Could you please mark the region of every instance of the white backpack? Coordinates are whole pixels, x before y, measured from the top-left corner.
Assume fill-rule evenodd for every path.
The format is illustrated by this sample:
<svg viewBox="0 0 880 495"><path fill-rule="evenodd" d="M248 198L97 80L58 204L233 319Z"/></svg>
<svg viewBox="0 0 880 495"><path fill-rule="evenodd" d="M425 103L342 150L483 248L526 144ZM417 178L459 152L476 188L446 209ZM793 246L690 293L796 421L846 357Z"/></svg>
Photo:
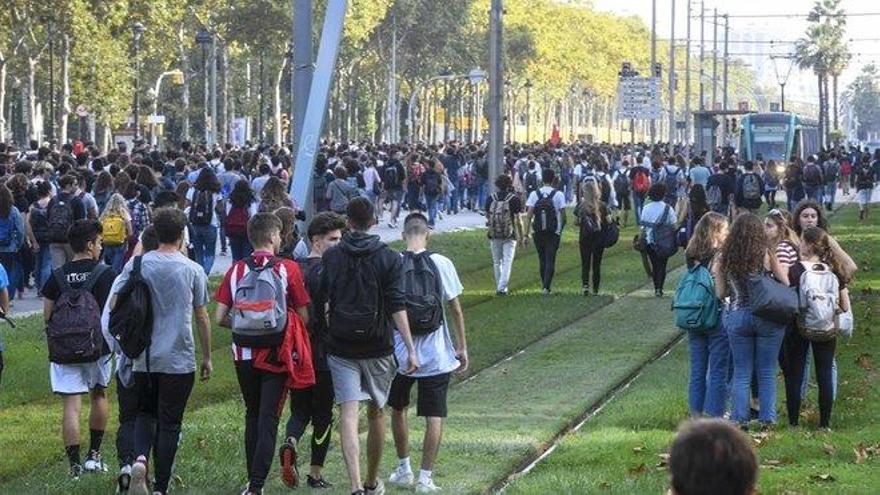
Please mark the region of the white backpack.
<svg viewBox="0 0 880 495"><path fill-rule="evenodd" d="M837 337L836 313L839 302L839 282L837 277L825 263L801 262L806 271L800 277L798 288L800 308L798 326L804 337L812 341L827 341L832 340Z"/></svg>

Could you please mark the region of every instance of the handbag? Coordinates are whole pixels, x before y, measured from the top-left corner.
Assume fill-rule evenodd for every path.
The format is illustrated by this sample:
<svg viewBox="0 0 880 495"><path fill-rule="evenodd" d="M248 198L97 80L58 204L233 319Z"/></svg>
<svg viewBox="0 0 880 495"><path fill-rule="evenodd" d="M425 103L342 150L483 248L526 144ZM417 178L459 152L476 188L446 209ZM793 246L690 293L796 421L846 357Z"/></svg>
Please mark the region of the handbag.
<svg viewBox="0 0 880 495"><path fill-rule="evenodd" d="M605 223L602 229L602 238L604 247L609 248L615 245L619 241L620 233L619 221L615 219Z"/></svg>
<svg viewBox="0 0 880 495"><path fill-rule="evenodd" d="M789 324L797 314L799 307L798 295L795 289L777 281L765 273L750 276L747 281L747 288L752 314L770 321L782 324Z"/></svg>
<svg viewBox="0 0 880 495"><path fill-rule="evenodd" d="M634 250L641 253L645 253L647 245L646 234L645 230L641 229L637 235L633 237L632 246Z"/></svg>

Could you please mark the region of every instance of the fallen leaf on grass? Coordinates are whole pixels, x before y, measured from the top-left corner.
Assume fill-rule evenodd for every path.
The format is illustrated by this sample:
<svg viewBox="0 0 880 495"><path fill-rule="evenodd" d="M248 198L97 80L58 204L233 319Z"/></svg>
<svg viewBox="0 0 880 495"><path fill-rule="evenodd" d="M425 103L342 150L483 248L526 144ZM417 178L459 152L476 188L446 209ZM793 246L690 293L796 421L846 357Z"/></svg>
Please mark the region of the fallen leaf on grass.
<svg viewBox="0 0 880 495"><path fill-rule="evenodd" d="M202 438L199 438L197 442L197 447L200 449L204 449L207 447L207 443L206 439Z"/></svg>
<svg viewBox="0 0 880 495"><path fill-rule="evenodd" d="M629 471L628 471L630 475L638 475L643 474L647 472L647 468L646 464L642 463L637 466L629 469Z"/></svg>
<svg viewBox="0 0 880 495"><path fill-rule="evenodd" d="M868 459L868 454L865 448L861 446L853 449L855 456L855 463L860 464L864 463Z"/></svg>
<svg viewBox="0 0 880 495"><path fill-rule="evenodd" d="M837 480L830 474L825 473L827 474L819 474L811 476L811 480L818 482L834 482Z"/></svg>
<svg viewBox="0 0 880 495"><path fill-rule="evenodd" d="M756 446L760 446L764 444L770 437L770 433L766 432L758 432L750 434L750 438L751 437Z"/></svg>
<svg viewBox="0 0 880 495"><path fill-rule="evenodd" d="M873 370L872 359L872 355L868 353L864 353L859 355L856 362L859 367L865 370Z"/></svg>
<svg viewBox="0 0 880 495"><path fill-rule="evenodd" d="M645 450L645 446L637 446L632 449L634 453L640 453L644 451Z"/></svg>
<svg viewBox="0 0 880 495"><path fill-rule="evenodd" d="M823 451L827 454L831 456L833 456L836 454L836 450L834 446L830 444L824 442L823 447Z"/></svg>
<svg viewBox="0 0 880 495"><path fill-rule="evenodd" d="M761 464L761 468L773 469L781 467L783 464L783 462L779 460L773 459L768 459Z"/></svg>
<svg viewBox="0 0 880 495"><path fill-rule="evenodd" d="M188 487L187 486L183 480L179 475L176 474L173 476L175 484L175 487L181 489L185 489Z"/></svg>
<svg viewBox="0 0 880 495"><path fill-rule="evenodd" d="M663 467L667 466L670 457L668 453L661 453L659 454L658 455L659 461L657 466L659 467Z"/></svg>

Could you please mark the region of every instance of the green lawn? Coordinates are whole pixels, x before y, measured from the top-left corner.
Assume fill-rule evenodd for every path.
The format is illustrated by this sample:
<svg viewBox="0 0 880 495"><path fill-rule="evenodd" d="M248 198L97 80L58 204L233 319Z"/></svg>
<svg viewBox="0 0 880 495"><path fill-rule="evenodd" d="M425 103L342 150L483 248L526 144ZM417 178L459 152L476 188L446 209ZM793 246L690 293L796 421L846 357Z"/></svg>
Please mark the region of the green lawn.
<svg viewBox="0 0 880 495"><path fill-rule="evenodd" d="M833 432L827 433L817 430L817 411L809 404L804 410L800 429L788 427L784 406L784 392L780 379L779 402L780 426L767 436L753 435L761 463L760 493L877 493L880 486L878 459L880 455L880 390L877 358L880 354L880 339L875 326L880 316L880 296L876 291L880 267L880 255L877 251L878 221L875 216L868 225L858 225L856 207L848 206L832 220L833 231L845 248L859 263L861 270L852 288L857 326L854 338L838 343L840 388L832 419ZM634 384L578 431L565 437L557 449L530 472L513 483L508 493L662 493L667 488L667 474L658 455L665 452L679 424L687 415L686 393L688 369L688 356L686 345L678 345L669 356L650 365ZM816 403L816 388L811 386L809 402Z"/></svg>

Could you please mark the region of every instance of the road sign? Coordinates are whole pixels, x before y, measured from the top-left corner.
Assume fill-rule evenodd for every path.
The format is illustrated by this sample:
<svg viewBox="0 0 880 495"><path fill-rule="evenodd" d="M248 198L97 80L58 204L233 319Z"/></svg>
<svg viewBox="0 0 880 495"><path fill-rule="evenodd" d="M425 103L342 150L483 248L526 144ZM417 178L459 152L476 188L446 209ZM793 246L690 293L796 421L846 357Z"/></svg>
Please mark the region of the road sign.
<svg viewBox="0 0 880 495"><path fill-rule="evenodd" d="M150 124L164 124L166 123L166 119L164 115L157 115L153 114L148 116L147 121Z"/></svg>
<svg viewBox="0 0 880 495"><path fill-rule="evenodd" d="M657 119L662 118L663 114L660 98L662 92L659 77L624 77L619 80L618 97L618 119Z"/></svg>

